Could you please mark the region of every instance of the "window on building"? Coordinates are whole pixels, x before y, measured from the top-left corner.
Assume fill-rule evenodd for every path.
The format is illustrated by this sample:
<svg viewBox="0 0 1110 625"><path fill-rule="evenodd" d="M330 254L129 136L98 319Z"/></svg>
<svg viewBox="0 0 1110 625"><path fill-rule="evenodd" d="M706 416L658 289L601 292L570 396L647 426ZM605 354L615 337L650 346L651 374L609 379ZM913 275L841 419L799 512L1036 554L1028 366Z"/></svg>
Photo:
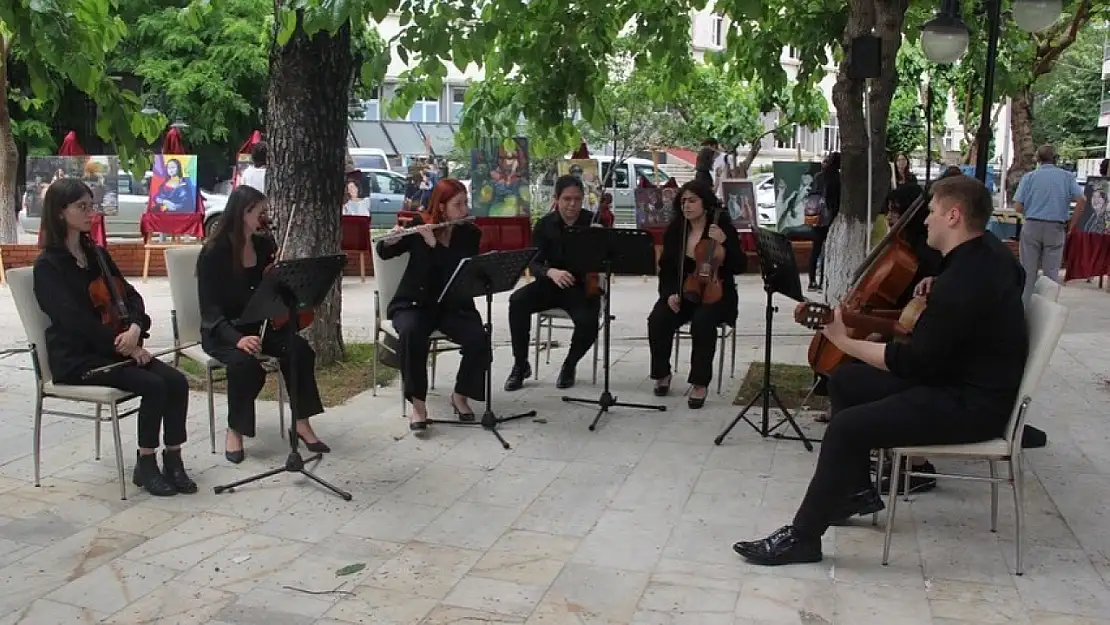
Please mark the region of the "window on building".
<svg viewBox="0 0 1110 625"><path fill-rule="evenodd" d="M363 119L376 121L381 119L381 112L380 89L375 87L370 94L370 99L363 100L364 112Z"/></svg>
<svg viewBox="0 0 1110 625"><path fill-rule="evenodd" d="M789 127L789 134L780 139L776 137L775 143L775 147L781 149L795 149L796 145L797 131L797 127Z"/></svg>
<svg viewBox="0 0 1110 625"><path fill-rule="evenodd" d="M425 100L416 101L408 114L407 121L416 122L434 123L439 121L439 104L438 100Z"/></svg>
<svg viewBox="0 0 1110 625"><path fill-rule="evenodd" d="M453 88L452 93L451 112L452 120L457 123L461 118L465 102L465 98L466 88Z"/></svg>
<svg viewBox="0 0 1110 625"><path fill-rule="evenodd" d="M959 147L955 138L955 129L950 127L945 130L943 141L944 149L946 151L956 151Z"/></svg>
<svg viewBox="0 0 1110 625"><path fill-rule="evenodd" d="M823 138L822 149L824 153L836 152L840 150L840 142L838 122L836 115L832 115L827 123L823 127Z"/></svg>
<svg viewBox="0 0 1110 625"><path fill-rule="evenodd" d="M792 46L788 46L786 50L787 54L787 58L792 59L799 59L799 53L798 49Z"/></svg>
<svg viewBox="0 0 1110 625"><path fill-rule="evenodd" d="M722 16L717 15L713 15L711 19L711 24L712 30L711 37L713 46L722 47L724 42L724 21Z"/></svg>

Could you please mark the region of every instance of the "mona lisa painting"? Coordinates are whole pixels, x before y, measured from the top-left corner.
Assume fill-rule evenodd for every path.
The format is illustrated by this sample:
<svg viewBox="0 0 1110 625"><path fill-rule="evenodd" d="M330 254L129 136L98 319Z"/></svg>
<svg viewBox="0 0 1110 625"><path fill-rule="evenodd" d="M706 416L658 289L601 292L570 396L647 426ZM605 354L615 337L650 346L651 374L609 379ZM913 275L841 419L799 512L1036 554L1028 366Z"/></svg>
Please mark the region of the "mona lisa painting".
<svg viewBox="0 0 1110 625"><path fill-rule="evenodd" d="M176 155L156 154L152 168L152 178L150 184L148 211L166 214L191 214L197 211L197 155Z"/></svg>

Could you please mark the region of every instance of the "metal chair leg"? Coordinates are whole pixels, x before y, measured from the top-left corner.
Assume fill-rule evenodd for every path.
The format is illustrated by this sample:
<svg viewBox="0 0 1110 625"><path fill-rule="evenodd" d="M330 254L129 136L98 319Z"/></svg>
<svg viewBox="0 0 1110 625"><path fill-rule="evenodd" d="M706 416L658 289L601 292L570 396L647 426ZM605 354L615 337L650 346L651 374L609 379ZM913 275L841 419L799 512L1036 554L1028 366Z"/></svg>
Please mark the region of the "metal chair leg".
<svg viewBox="0 0 1110 625"><path fill-rule="evenodd" d="M373 382L372 387L372 396L376 397L378 388L377 382L378 376L378 360L380 353L380 345L376 332L374 343L374 355L372 365L372 378Z"/></svg>
<svg viewBox="0 0 1110 625"><path fill-rule="evenodd" d="M881 497L881 487L884 470L885 450L881 448L877 450L877 463L875 483L874 487ZM877 526L879 513L877 511L872 514L872 526Z"/></svg>
<svg viewBox="0 0 1110 625"><path fill-rule="evenodd" d="M902 455L898 453L893 454L892 471L888 501L888 507L882 561L883 566L889 564L889 556L893 525L897 502L897 492L899 479L901 475Z"/></svg>
<svg viewBox="0 0 1110 625"><path fill-rule="evenodd" d="M121 500L127 500L126 491L127 485L125 477L122 444L118 411L118 404L114 402L110 406L110 415L112 423L118 475L120 486Z"/></svg>
<svg viewBox="0 0 1110 625"><path fill-rule="evenodd" d="M211 453L216 454L216 441L215 434L216 430L215 421L214 377L214 371L212 367L206 365L206 381L207 403L210 431L210 439Z"/></svg>
<svg viewBox="0 0 1110 625"><path fill-rule="evenodd" d="M725 347L725 328L722 326L719 330L718 360L717 385L717 392L719 395L722 391L723 375L723 370Z"/></svg>
<svg viewBox="0 0 1110 625"><path fill-rule="evenodd" d="M1016 554L1016 574L1020 576L1024 573L1023 559L1024 553L1024 494L1023 473L1020 456L1015 456L1009 461L1015 505L1015 532Z"/></svg>
<svg viewBox="0 0 1110 625"><path fill-rule="evenodd" d="M102 404L98 403L97 402L95 412L95 460L99 461L101 457L101 428Z"/></svg>
<svg viewBox="0 0 1110 625"><path fill-rule="evenodd" d="M547 348L545 354L545 364L550 364L550 359L552 350L553 332L553 323L554 319L551 317L547 317Z"/></svg>
<svg viewBox="0 0 1110 625"><path fill-rule="evenodd" d="M429 390L435 390L435 384L438 355L438 340L431 340L431 376L429 382Z"/></svg>
<svg viewBox="0 0 1110 625"><path fill-rule="evenodd" d="M34 486L40 487L41 447L42 416L44 399L41 390L37 390L34 412L33 423L33 450L34 472Z"/></svg>
<svg viewBox="0 0 1110 625"><path fill-rule="evenodd" d="M534 349L533 379L538 381L539 365L539 355L541 339L541 332L542 324L541 315L537 315L535 321L535 329L533 333ZM548 345L548 349L550 349L550 345Z"/></svg>
<svg viewBox="0 0 1110 625"><path fill-rule="evenodd" d="M992 533L997 532L997 525L999 501L999 485L997 481L998 478L995 460L988 460L990 478L992 480L990 484L991 498L991 521L990 530Z"/></svg>
<svg viewBox="0 0 1110 625"><path fill-rule="evenodd" d="M731 365L730 378L735 378L736 366L736 351L737 331L735 327L732 327L731 332Z"/></svg>

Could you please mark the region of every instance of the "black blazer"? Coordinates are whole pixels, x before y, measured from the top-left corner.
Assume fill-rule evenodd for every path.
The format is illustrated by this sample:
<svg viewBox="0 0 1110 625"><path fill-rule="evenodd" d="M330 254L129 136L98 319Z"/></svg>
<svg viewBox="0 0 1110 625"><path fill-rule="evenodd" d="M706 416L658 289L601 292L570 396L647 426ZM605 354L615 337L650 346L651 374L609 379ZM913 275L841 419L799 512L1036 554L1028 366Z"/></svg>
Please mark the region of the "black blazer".
<svg viewBox="0 0 1110 625"><path fill-rule="evenodd" d="M257 259L256 267L246 268L238 274L232 270L232 259L235 252L229 242L225 239L206 245L198 258L196 269L201 317L201 339L205 351L211 353L215 348L233 346L245 335L257 334L261 324L255 323L237 326L234 322L242 313L251 297L253 288L258 284L263 269L276 259L276 247L271 239L255 234L252 239Z"/></svg>
<svg viewBox="0 0 1110 625"><path fill-rule="evenodd" d="M531 245L538 250L529 265L529 270L537 279L546 278L548 269L554 268L567 271L569 264L566 252L564 248L562 235L569 228L557 210L552 210L537 221L533 229ZM594 213L586 209L582 209L572 226L580 228L591 227L594 221ZM584 274L571 272L575 279L575 287L584 283Z"/></svg>
<svg viewBox="0 0 1110 625"><path fill-rule="evenodd" d="M658 287L660 297L665 298L680 292L682 287L679 277L679 268L682 263L684 277L696 268L693 259L683 256L683 244L690 227L682 216L678 215L671 222L664 234L662 250L659 261ZM725 252L725 259L717 273L722 280L725 296L721 301L732 309L728 318L735 319L737 312L737 301L735 275L745 273L747 266L747 256L742 249L738 233L727 210L719 209L717 219L717 224L725 234L724 248ZM707 236L710 224L707 219L703 232L703 237Z"/></svg>
<svg viewBox="0 0 1110 625"><path fill-rule="evenodd" d="M389 246L383 239L376 243L378 254L384 261L406 253L410 254L406 269L394 297L387 305L387 318L391 319L397 310L409 308L435 306L440 295L461 260L479 254L482 231L472 223L454 225L449 248L440 244L430 248L419 234L412 234L404 237ZM475 309L473 298L462 298L443 303L448 307ZM410 225L423 225L422 219L417 215Z"/></svg>
<svg viewBox="0 0 1110 625"><path fill-rule="evenodd" d="M115 350L115 331L103 324L88 294L89 284L101 274L95 254L102 254L110 273L123 280L124 291L121 295L129 312L141 330L141 339L149 338L151 320L146 312L143 298L122 275L108 252L86 241L84 247L88 263L87 269L78 266L75 257L63 246L51 246L43 249L33 265L33 290L39 305L51 322L45 333L45 348L53 378L63 382L77 379L88 370L124 360Z"/></svg>

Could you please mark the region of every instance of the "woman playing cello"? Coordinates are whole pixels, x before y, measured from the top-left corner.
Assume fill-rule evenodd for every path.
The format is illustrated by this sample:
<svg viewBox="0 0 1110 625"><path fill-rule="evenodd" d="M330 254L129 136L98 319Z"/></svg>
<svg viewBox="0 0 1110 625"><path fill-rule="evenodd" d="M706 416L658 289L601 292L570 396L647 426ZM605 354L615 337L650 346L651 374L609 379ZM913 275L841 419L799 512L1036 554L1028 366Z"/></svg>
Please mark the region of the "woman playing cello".
<svg viewBox="0 0 1110 625"><path fill-rule="evenodd" d="M471 223L434 227L468 217L466 186L454 178L444 178L436 183L429 198L428 211L415 218L410 225L417 233L399 237L386 237L376 243L379 255L384 260L409 253L408 263L394 298L388 303L387 315L399 335L404 396L414 406L409 428L417 433L426 430L428 415L426 404L429 337L437 329L461 347L461 360L454 390L450 400L453 411L461 421L473 421L475 417L467 398L483 401L485 397L484 381L490 358L488 341L478 312L472 299L449 299L439 302L439 296L461 260L479 254L481 230Z"/></svg>
<svg viewBox="0 0 1110 625"><path fill-rule="evenodd" d="M647 321L651 359L651 378L656 381L654 391L659 397L669 393L671 378L670 358L675 333L685 322L690 322L692 339L691 366L688 382L692 385L688 401L689 408L698 409L704 405L712 372L712 361L715 351L718 326L723 323L734 324L738 313L738 300L734 276L746 270L747 259L728 211L721 207L710 186L697 181L691 181L682 186L675 199L673 217L664 234L662 252L659 262L659 298ZM707 249L717 257L716 268L707 279L718 281L720 286L719 300L713 297L703 298L685 292L684 282L698 270L697 251Z"/></svg>
<svg viewBox="0 0 1110 625"><path fill-rule="evenodd" d="M240 185L230 195L216 231L204 245L197 263L198 290L202 321L201 334L203 351L226 366L228 394L228 427L224 454L230 462L238 464L244 460L243 437L254 437L256 422L255 400L263 388L266 374L258 357L261 353L278 358L286 384L290 391L290 404L297 434L312 453L330 452L330 448L316 437L308 418L324 412L315 375L315 354L308 342L297 334L296 322L292 321L278 329L270 326L261 337L261 323L236 324L268 267L277 257L277 242L268 234L266 217L267 203L265 196L252 187ZM290 362L297 362L295 376L290 369Z"/></svg>
<svg viewBox="0 0 1110 625"><path fill-rule="evenodd" d="M79 180L64 177L52 183L45 194L42 209L43 248L33 267L34 292L39 305L51 322L45 333L46 353L54 379L65 384L106 386L137 394L141 399L137 420L138 454L132 482L158 497L197 492L197 486L188 476L182 463L181 446L186 441L186 419L188 400L188 382L182 373L152 356L143 346L151 325L142 296L126 281L106 250L97 246L89 237L95 206L91 189ZM134 361L134 366L123 366L86 376L92 369L129 360ZM158 465L156 455L161 427L164 445L162 470Z"/></svg>

